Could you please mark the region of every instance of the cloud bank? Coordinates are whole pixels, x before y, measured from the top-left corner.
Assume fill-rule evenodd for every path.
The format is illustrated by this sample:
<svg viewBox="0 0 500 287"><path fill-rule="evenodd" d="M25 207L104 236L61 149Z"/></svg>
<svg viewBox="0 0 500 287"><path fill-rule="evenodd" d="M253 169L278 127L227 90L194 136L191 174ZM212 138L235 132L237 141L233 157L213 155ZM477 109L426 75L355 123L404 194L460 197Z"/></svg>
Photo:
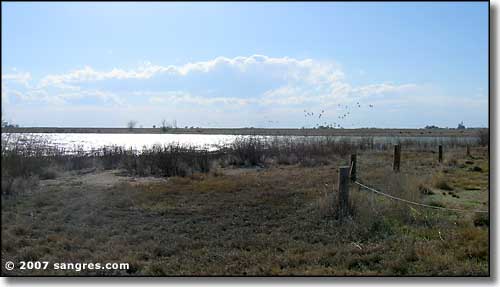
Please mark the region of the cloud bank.
<svg viewBox="0 0 500 287"><path fill-rule="evenodd" d="M43 106L47 110L59 108L82 110L93 109L100 112L104 107L111 111L125 110L133 115L127 115L143 122L157 122L161 119L151 119L152 116L160 117L165 114L171 117L180 117L179 111L187 112L186 119L197 118L193 114L205 113L206 117L219 118L222 126L258 123L265 125L264 118L277 117L281 118L266 121L270 123L279 123L283 126L312 125L304 121L302 110L326 110L324 118L331 121L339 119L343 114L339 107L352 106L367 107L374 104L402 104L401 100L413 100L421 104L429 97L421 96L425 90L421 85L414 83L394 83L387 81L362 85L354 85L350 83L341 67L336 62L313 59L299 59L288 57L273 57L262 55L251 56L219 57L205 61L192 62L181 65L162 65L145 62L131 69L114 68L107 70L98 70L88 66L57 74L48 74L34 79L29 72L18 72L2 75L2 104L20 111L31 105ZM246 119L223 119L213 113L223 113ZM110 118L117 116L110 114Z"/></svg>
<svg viewBox="0 0 500 287"><path fill-rule="evenodd" d="M143 87L147 87L148 81L162 79L173 81L183 78L183 82L187 82L182 92L169 90L168 86L163 87L163 96L157 91L150 94L157 94L150 98L148 102L157 101L161 97L170 100L185 101L191 103L206 104L223 102L239 105L250 103L277 104L300 104L308 102L326 103L332 100L345 100L350 97L367 96L374 94L395 93L414 88L414 84L397 85L389 83L382 83L359 87L354 87L344 81L344 74L338 66L333 63L307 59L301 60L287 57L275 58L262 55L254 55L247 57L240 56L232 58L220 57L207 61L194 62L181 65L170 65L166 66L156 65L147 62L134 69L129 70L114 68L108 71L99 71L87 66L62 74L50 74L44 76L33 85L30 73L19 73L2 75L2 81L7 86L12 83L25 85L23 90L10 90L12 95L23 100L38 100L50 103L58 102L71 103L71 99L78 99L84 97L93 97L107 100L111 99L118 104L127 102L126 98L132 94L138 95L135 90L123 91L118 94L111 91L100 91L106 82L117 81L124 83L128 81L138 81L143 82ZM212 73L217 74L223 73L231 77L239 77L244 82L246 77L254 82L273 82L276 87L254 94L246 95L247 100L236 100L241 95L221 96L203 96L194 94L190 89L189 78L195 81L201 77L210 78ZM224 79L217 79L217 83L207 89L224 95ZM94 86L92 91L86 90L83 86ZM138 91L143 95L147 94L147 90Z"/></svg>

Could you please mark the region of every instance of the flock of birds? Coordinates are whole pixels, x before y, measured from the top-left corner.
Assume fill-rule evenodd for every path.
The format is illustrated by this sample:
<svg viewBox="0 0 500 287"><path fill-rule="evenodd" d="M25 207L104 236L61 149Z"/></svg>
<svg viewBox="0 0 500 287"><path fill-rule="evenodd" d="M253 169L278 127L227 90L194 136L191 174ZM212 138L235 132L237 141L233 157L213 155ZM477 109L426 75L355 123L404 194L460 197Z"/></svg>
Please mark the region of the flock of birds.
<svg viewBox="0 0 500 287"><path fill-rule="evenodd" d="M316 123L315 127L337 128L343 128L343 126L339 123L342 121L346 119L350 114L351 116L351 109L354 108L361 108L362 106L358 101L355 105L351 106L347 105L339 104L337 106L338 109L341 109L341 113L337 117L338 121L331 123L326 122L328 121L324 121L321 125L318 123ZM314 112L312 111L308 111L304 108L304 117L307 122L310 119L322 120L321 119L325 113L325 110L321 110L321 112L315 114L318 116L316 117ZM373 108L373 104L369 104L368 106L369 108Z"/></svg>
<svg viewBox="0 0 500 287"><path fill-rule="evenodd" d="M356 108L358 109L363 106L358 102L352 105L338 104L336 109L341 111L337 116L337 121L331 122L326 121L320 122L323 118L323 121L326 113L324 109L319 112L309 111L304 108L304 115L305 123L304 127L308 126L308 128L312 126L318 128L345 128L341 123L345 120L351 115L351 111ZM270 119L265 115L263 119L266 125L276 125L280 123L279 121ZM216 126L219 124L215 122L209 122L207 126ZM360 125L362 122L354 122L349 125L351 126ZM366 106L370 109L374 107L372 103ZM311 119L315 122L311 126Z"/></svg>

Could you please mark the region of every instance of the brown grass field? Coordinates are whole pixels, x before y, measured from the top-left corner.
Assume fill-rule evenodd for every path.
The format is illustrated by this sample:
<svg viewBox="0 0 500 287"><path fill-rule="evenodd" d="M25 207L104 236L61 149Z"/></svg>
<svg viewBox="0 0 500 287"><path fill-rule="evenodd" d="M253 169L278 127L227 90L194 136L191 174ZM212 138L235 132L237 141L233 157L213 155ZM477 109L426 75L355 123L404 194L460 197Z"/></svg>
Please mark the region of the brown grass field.
<svg viewBox="0 0 500 287"><path fill-rule="evenodd" d="M242 168L233 166L217 167L205 174L195 173L185 177L133 177L120 170L85 169L76 171L58 171L57 177L43 180L13 196L2 196L2 274L7 275L159 275L296 275L361 276L400 275L489 276L489 216L467 212L458 213L411 206L384 198L352 185L350 190L352 218L341 224L334 218L338 167L348 164L348 156L336 156L322 165L283 164L273 163L265 167ZM471 158L467 157L463 148L446 150L443 164L437 164L437 154L433 152L403 150L400 174L392 171L392 151L358 151L358 174L361 181L384 192L404 198L433 205L451 208L489 210L489 156L487 147L473 147ZM124 271L99 271L21 270L5 271L5 261L96 262L127 262L131 269Z"/></svg>

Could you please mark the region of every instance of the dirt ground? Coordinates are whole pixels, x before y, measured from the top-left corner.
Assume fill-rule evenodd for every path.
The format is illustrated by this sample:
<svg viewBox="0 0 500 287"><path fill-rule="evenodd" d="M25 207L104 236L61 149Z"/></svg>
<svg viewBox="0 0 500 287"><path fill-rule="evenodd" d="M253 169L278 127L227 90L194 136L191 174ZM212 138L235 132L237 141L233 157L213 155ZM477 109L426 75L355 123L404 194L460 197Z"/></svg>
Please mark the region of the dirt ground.
<svg viewBox="0 0 500 287"><path fill-rule="evenodd" d="M259 168L220 168L208 174L195 174L191 177L153 178L137 178L128 176L118 170L89 170L61 173L57 179L41 180L36 188L24 194L2 198L2 274L8 275L283 275L489 275L489 219L470 213L455 213L413 208L372 195L353 186L351 193L354 207L353 218L341 224L333 216L338 166L347 164L347 157L329 165L308 167L294 165ZM488 210L489 186L488 154L486 149L475 148L471 159L465 156L461 150L448 151L443 164L438 164L434 153L403 151L401 173L395 175L391 169L392 154L387 152L368 152L358 154L359 177L367 184L405 198L450 208ZM84 270L80 271L3 269L6 261L93 262L125 262L131 264L128 270Z"/></svg>

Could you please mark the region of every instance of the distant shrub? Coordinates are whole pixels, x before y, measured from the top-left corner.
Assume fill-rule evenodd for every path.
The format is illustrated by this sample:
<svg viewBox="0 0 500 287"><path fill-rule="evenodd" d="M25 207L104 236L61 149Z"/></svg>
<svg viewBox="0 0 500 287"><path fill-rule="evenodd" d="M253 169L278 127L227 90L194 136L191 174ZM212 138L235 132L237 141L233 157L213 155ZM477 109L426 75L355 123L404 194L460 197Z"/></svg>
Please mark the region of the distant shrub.
<svg viewBox="0 0 500 287"><path fill-rule="evenodd" d="M39 175L39 178L42 180L53 179L57 178L58 174L54 167L47 167L47 168L42 170Z"/></svg>
<svg viewBox="0 0 500 287"><path fill-rule="evenodd" d="M453 159L448 160L447 162L448 166L449 166L453 167L458 165L458 161L457 160L453 158Z"/></svg>
<svg viewBox="0 0 500 287"><path fill-rule="evenodd" d="M207 150L202 150L184 146L176 144L162 146L156 145L149 149L144 149L140 152L134 151L129 151L121 154L122 157L121 162L122 167L126 169L130 173L135 174L140 176L153 175L170 177L171 176L188 176L195 172L209 173L210 167L210 156Z"/></svg>
<svg viewBox="0 0 500 287"><path fill-rule="evenodd" d="M474 216L473 220L474 226L489 226L489 218L488 214L482 213L476 213Z"/></svg>
<svg viewBox="0 0 500 287"><path fill-rule="evenodd" d="M28 177L14 177L16 178L8 177L2 177L2 195L15 195L22 194L26 193L35 189L39 182L38 177L34 176Z"/></svg>
<svg viewBox="0 0 500 287"><path fill-rule="evenodd" d="M471 168L468 170L475 172L481 172L483 171L481 167L477 166L475 166Z"/></svg>
<svg viewBox="0 0 500 287"><path fill-rule="evenodd" d="M131 121L127 122L127 128L130 130L132 130L137 126L138 122L134 120L129 120Z"/></svg>
<svg viewBox="0 0 500 287"><path fill-rule="evenodd" d="M289 155L283 154L279 154L277 157L277 163L281 165L293 165L298 163L298 157L293 153Z"/></svg>
<svg viewBox="0 0 500 287"><path fill-rule="evenodd" d="M234 142L230 144L230 149L233 156L235 166L236 165L248 165L252 166L264 164L265 152L265 145L264 140L258 137L240 137L242 138L237 138Z"/></svg>
<svg viewBox="0 0 500 287"><path fill-rule="evenodd" d="M478 133L478 141L481 146L485 146L489 145L489 129L481 129Z"/></svg>

